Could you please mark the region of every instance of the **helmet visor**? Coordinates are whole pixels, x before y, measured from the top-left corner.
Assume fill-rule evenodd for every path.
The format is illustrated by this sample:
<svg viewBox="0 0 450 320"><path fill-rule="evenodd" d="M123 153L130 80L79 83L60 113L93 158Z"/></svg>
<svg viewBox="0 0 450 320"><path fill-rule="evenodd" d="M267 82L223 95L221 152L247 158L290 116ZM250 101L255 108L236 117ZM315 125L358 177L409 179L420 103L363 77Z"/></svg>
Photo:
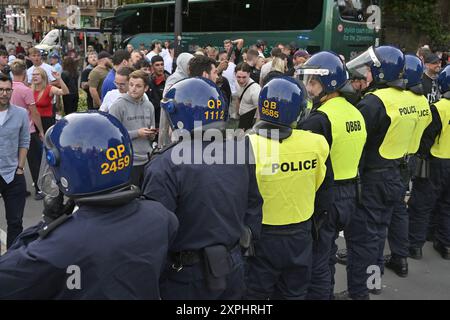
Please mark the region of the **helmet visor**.
<svg viewBox="0 0 450 320"><path fill-rule="evenodd" d="M308 100L313 100L318 97L320 97L324 89L321 81L319 77L329 75L330 71L326 69L315 68L310 66L304 66L298 70L299 77L306 89L308 96Z"/></svg>
<svg viewBox="0 0 450 320"><path fill-rule="evenodd" d="M370 48L346 64L348 70L350 74L350 78L357 79L366 79L367 75L370 70L370 66L374 64L377 68L381 67L381 63L377 57L373 47Z"/></svg>
<svg viewBox="0 0 450 320"><path fill-rule="evenodd" d="M59 188L55 179L53 172L52 172L48 163L46 160L46 156L45 152L43 152L41 161L41 165L39 173L38 183L38 188L46 195L52 197L57 197L59 194Z"/></svg>

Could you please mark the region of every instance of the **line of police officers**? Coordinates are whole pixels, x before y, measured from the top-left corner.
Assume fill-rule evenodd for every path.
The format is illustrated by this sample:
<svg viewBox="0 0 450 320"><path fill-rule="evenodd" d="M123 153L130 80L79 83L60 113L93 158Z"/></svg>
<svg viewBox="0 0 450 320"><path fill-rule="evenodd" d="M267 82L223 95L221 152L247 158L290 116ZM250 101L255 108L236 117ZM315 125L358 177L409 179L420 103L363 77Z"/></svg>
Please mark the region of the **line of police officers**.
<svg viewBox="0 0 450 320"><path fill-rule="evenodd" d="M234 299L333 299L336 241L339 230L344 230L348 252L348 292L338 298L369 299L368 268L375 265L384 270L383 251L388 229L391 254L385 265L401 275L407 275L407 255L419 258L425 238L427 219L434 209L440 222L434 246L446 260L450 258L450 66L441 72L438 82L444 98L430 108L422 98L419 84L423 68L420 60L388 45L368 50L345 66L338 56L330 52L322 52L313 56L301 70L304 85L292 78L281 77L271 80L261 91L258 110L260 120L244 137L222 138L228 107L215 83L203 78L190 78L178 82L168 91L161 105L179 139L156 154L147 165L141 200L135 197L141 192L129 184L132 152L128 134L114 117L100 113L72 114L60 121L47 133L45 141L46 158L53 178L46 181L49 186L47 205L57 198L62 209L60 191L79 205L78 210L27 230L17 239L15 244L0 260L0 298L93 298ZM406 157L417 153L418 168L408 209L404 203L406 187L404 164ZM369 84L356 107L345 99L355 101L348 74L366 79ZM68 266L77 266L81 272L80 286L68 285ZM310 114L298 122L306 107L307 95L312 103Z"/></svg>

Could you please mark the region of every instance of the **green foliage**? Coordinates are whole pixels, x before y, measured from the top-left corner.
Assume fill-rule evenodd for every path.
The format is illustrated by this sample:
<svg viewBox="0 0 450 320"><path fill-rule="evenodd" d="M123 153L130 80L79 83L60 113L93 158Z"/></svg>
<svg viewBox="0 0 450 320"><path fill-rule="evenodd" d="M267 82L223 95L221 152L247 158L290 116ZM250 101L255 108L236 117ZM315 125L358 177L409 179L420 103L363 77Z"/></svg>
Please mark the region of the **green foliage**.
<svg viewBox="0 0 450 320"><path fill-rule="evenodd" d="M390 17L396 25L409 26L414 32L428 37L431 45L435 47L447 46L450 40L449 28L443 24L438 0L410 0L406 1L402 0L385 0L383 2L384 8L383 6L384 15Z"/></svg>
<svg viewBox="0 0 450 320"><path fill-rule="evenodd" d="M80 89L79 92L79 98L77 112L81 112L86 111L88 110L87 101L87 96L85 91Z"/></svg>

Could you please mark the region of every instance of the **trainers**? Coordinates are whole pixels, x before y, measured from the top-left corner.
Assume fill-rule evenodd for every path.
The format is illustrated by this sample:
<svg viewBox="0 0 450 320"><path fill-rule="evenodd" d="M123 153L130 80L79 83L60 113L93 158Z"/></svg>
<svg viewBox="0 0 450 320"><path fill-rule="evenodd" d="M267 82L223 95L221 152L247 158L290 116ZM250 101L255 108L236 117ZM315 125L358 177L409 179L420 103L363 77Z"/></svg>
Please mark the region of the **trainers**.
<svg viewBox="0 0 450 320"><path fill-rule="evenodd" d="M37 193L36 191L34 198L36 201L43 200L45 196L42 191L38 191Z"/></svg>

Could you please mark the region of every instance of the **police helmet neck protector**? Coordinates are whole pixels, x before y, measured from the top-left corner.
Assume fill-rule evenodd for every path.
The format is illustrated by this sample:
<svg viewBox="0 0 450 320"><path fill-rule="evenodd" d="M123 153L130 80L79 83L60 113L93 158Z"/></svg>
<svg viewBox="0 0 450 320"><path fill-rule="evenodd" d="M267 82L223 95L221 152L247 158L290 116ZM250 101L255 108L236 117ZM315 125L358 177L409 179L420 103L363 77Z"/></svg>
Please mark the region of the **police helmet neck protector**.
<svg viewBox="0 0 450 320"><path fill-rule="evenodd" d="M404 88L405 83L403 77L405 62L405 57L402 51L392 46L381 46L376 48L372 47L354 59L347 63L347 68L352 76L363 76L367 78L370 71L372 80L377 85L383 84L394 87Z"/></svg>
<svg viewBox="0 0 450 320"><path fill-rule="evenodd" d="M450 65L447 65L440 73L437 80L439 90L443 97L447 99L450 99Z"/></svg>
<svg viewBox="0 0 450 320"><path fill-rule="evenodd" d="M348 72L347 72L344 64L339 56L332 52L323 51L312 56L298 71L300 75L303 75L303 82L307 90L309 97L315 104L320 103L322 98L330 94L339 91L347 83L348 77Z"/></svg>
<svg viewBox="0 0 450 320"><path fill-rule="evenodd" d="M116 118L108 114L96 112L70 114L59 121L53 126L47 130L44 141L45 156L49 167L60 190L67 196L73 198L80 198L104 193L122 188L129 185L133 160L131 140L126 129ZM43 190L47 195L54 192Z"/></svg>
<svg viewBox="0 0 450 320"><path fill-rule="evenodd" d="M405 69L403 77L405 81L406 87L408 89L421 86L422 84L422 76L424 72L423 62L415 55L407 54L405 57Z"/></svg>
<svg viewBox="0 0 450 320"><path fill-rule="evenodd" d="M220 90L215 83L208 79L201 77L184 79L174 84L166 94L161 103L161 107L167 115L170 121L172 129L177 130L184 130L191 132L201 126L202 129L215 128L224 128L228 115L228 104L225 100Z"/></svg>
<svg viewBox="0 0 450 320"><path fill-rule="evenodd" d="M300 114L306 107L306 90L298 81L290 77L284 76L274 78L267 83L261 90L259 97L259 101L258 106L260 119L264 121L287 127L291 127L297 120Z"/></svg>

